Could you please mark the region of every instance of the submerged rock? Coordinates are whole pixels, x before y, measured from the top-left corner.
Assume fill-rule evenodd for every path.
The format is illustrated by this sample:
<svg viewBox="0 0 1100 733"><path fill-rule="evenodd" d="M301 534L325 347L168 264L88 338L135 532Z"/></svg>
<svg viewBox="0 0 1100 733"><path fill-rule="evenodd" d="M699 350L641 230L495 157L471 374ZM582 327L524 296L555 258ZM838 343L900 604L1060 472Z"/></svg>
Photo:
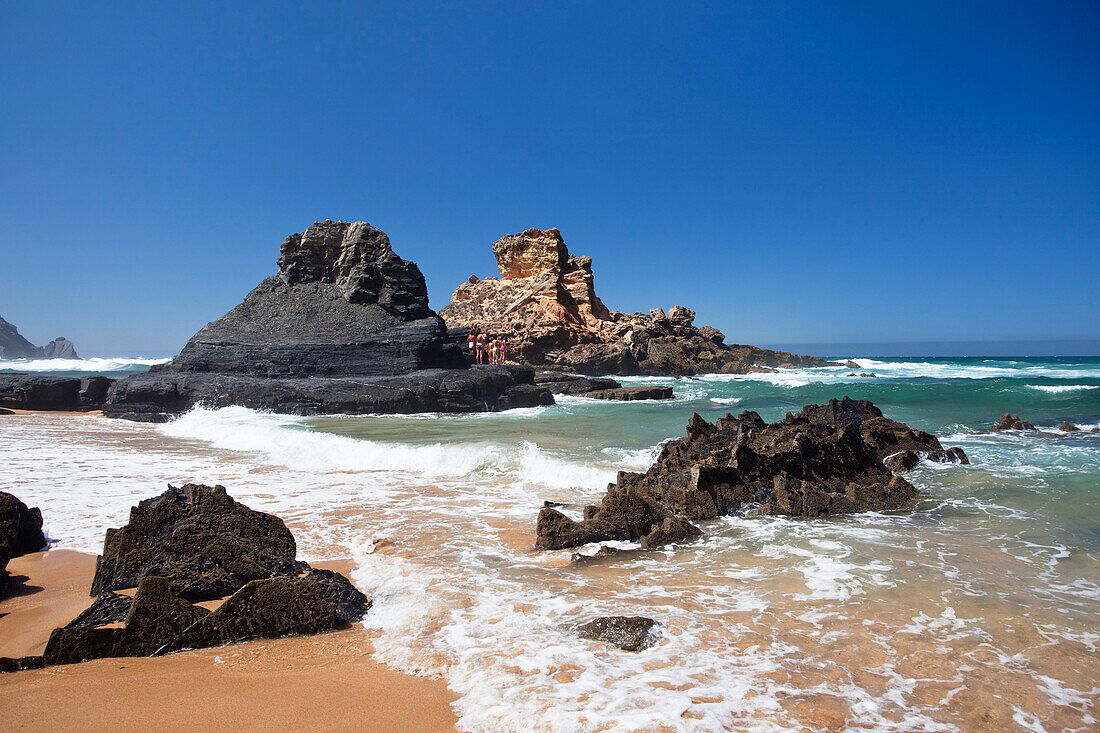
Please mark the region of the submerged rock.
<svg viewBox="0 0 1100 733"><path fill-rule="evenodd" d="M553 404L550 392L533 384L532 369L501 366L468 367L464 346L453 340L443 320L429 308L425 281L417 266L394 253L386 234L368 224L324 221L288 238L282 243L278 274L263 280L235 309L196 332L173 362L144 374L132 376L112 386L105 411L108 416L160 422L201 402L214 406L235 405L295 414L444 411L462 412Z"/></svg>
<svg viewBox="0 0 1100 733"><path fill-rule="evenodd" d="M1005 413L996 424L991 427L991 431L1022 430L1035 430L1035 426L1031 423L1020 419L1018 415Z"/></svg>
<svg viewBox="0 0 1100 733"><path fill-rule="evenodd" d="M887 456L884 460L884 465L894 473L903 473L913 470L922 459L940 463L953 463L963 465L970 465L969 459L961 447L954 447L946 450L915 451L911 450L906 450Z"/></svg>
<svg viewBox="0 0 1100 733"><path fill-rule="evenodd" d="M712 425L694 413L687 426L687 436L665 444L655 464L646 473L620 472L598 507L586 509L584 519L578 522L549 507L541 509L536 526L536 549L556 550L604 540L638 541L667 526L667 519L704 520L727 514L814 516L836 513L899 510L911 505L919 491L900 476L893 476L883 462L887 457L910 450L915 454L947 455L936 437L885 417L871 402L846 398L812 406L769 425L756 412L745 412L735 418L731 414ZM961 459L961 451L949 455Z"/></svg>
<svg viewBox="0 0 1100 733"><path fill-rule="evenodd" d="M582 637L607 643L624 651L639 652L654 645L659 639L657 623L652 619L640 616L609 616L596 618L576 628L576 632Z"/></svg>
<svg viewBox="0 0 1100 733"><path fill-rule="evenodd" d="M132 509L130 522L120 530L108 530L92 589L95 602L66 626L53 630L42 656L0 660L0 672L112 656L145 656L256 639L323 632L354 622L367 612L372 602L339 573L313 568L295 558L295 541L280 519L248 508L232 500L223 488L189 484L142 503ZM213 611L195 602L223 599ZM112 591L137 586L132 599Z"/></svg>
<svg viewBox="0 0 1100 733"><path fill-rule="evenodd" d="M518 234L505 236L492 245L501 277L481 279L473 276L456 289L449 304L439 313L452 329L477 327L494 338L504 338L511 356L534 366L557 368L585 374L604 374L681 376L699 373L771 371L778 367L828 366L822 359L725 343L725 334L710 326L695 327L695 312L677 304L666 313L657 307L646 313L630 314L609 310L595 293L591 258L570 255L558 230L529 229Z"/></svg>

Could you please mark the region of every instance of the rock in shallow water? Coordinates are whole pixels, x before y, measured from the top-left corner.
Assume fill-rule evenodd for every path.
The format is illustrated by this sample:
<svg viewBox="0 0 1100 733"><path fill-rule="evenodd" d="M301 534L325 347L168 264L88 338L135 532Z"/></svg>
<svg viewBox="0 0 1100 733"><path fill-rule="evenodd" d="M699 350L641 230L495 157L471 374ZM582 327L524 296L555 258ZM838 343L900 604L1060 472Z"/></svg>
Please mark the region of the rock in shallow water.
<svg viewBox="0 0 1100 733"><path fill-rule="evenodd" d="M605 642L624 651L639 652L654 645L659 639L657 623L653 619L639 616L610 616L599 617L577 627L576 631L581 637Z"/></svg>
<svg viewBox="0 0 1100 733"><path fill-rule="evenodd" d="M1035 430L1035 426L1031 423L1020 419L1018 415L1006 413L991 427L991 431L1021 430Z"/></svg>
<svg viewBox="0 0 1100 733"><path fill-rule="evenodd" d="M754 411L724 418L712 425L694 413L687 426L687 436L665 444L656 463L645 473L620 472L599 506L586 510L583 521L575 521L550 507L541 510L536 524L536 549L555 550L605 540L638 541L667 526L668 519L703 520L738 512L755 515L818 516L835 513L896 510L909 506L918 494L917 489L882 465L885 458L904 451L948 456L935 436L884 417L871 402L846 398L823 405L811 405L781 421L767 425Z"/></svg>

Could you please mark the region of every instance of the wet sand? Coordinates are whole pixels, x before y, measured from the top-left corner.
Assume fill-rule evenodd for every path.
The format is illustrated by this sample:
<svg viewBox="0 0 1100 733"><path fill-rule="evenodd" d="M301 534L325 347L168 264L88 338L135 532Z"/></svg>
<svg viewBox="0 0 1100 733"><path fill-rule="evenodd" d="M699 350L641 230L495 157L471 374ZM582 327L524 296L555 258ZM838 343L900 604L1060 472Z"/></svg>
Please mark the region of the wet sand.
<svg viewBox="0 0 1100 733"><path fill-rule="evenodd" d="M450 704L456 699L442 680L408 676L371 660L372 634L357 625L346 630L309 637L261 641L153 658L115 658L0 675L0 698L5 730L98 730L143 731L154 729L209 731L252 729L279 730L325 729L339 731L454 731L456 718ZM41 653L51 629L68 621L92 602L88 594L95 563L94 555L64 550L55 550L14 559L7 567L14 580L13 592L0 601L0 657Z"/></svg>

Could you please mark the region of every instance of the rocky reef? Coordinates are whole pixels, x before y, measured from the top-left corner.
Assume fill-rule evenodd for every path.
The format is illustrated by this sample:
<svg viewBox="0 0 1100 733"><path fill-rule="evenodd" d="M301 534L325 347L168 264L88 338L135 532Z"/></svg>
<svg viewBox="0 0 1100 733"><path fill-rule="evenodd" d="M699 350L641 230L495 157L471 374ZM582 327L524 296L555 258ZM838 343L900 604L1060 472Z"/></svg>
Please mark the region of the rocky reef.
<svg viewBox="0 0 1100 733"><path fill-rule="evenodd" d="M55 359L79 359L72 342L63 337L59 337L42 347L37 347L20 334L14 325L0 317L0 359Z"/></svg>
<svg viewBox="0 0 1100 733"><path fill-rule="evenodd" d="M20 373L0 374L0 406L31 410L85 411L99 409L103 405L110 387L116 381L100 375L79 378L46 376Z"/></svg>
<svg viewBox="0 0 1100 733"><path fill-rule="evenodd" d="M286 239L281 246L277 274L262 281L235 309L196 332L173 362L114 384L104 410L109 416L157 422L201 402L212 406L237 405L297 414L446 411L465 412L552 404L550 392L533 384L533 370L524 367L468 366L463 345L449 338L445 322L429 308L426 284L417 265L396 255L386 234L368 223L324 221Z"/></svg>
<svg viewBox="0 0 1100 733"><path fill-rule="evenodd" d="M688 375L700 373L736 373L828 365L823 359L735 344L725 344L725 334L710 326L694 326L694 312L682 306L630 314L609 310L595 293L591 258L570 255L558 229L530 229L518 234L505 236L492 245L501 277L482 279L473 276L455 290L450 304L439 313L452 329L476 328L507 341L510 356L521 362L542 367L555 367L583 374L658 375Z"/></svg>
<svg viewBox="0 0 1100 733"><path fill-rule="evenodd" d="M46 540L42 530L43 520L39 508L30 508L14 495L0 491L0 597L7 590L9 580L6 568L9 561L14 558L44 549L46 545Z"/></svg>
<svg viewBox="0 0 1100 733"><path fill-rule="evenodd" d="M127 526L108 530L91 589L95 602L66 626L53 630L42 656L0 660L0 672L114 656L148 656L256 639L316 633L341 627L361 618L371 606L370 600L339 573L313 568L296 558L295 540L280 518L247 508L229 497L224 487L189 484L168 491L133 508ZM133 594L118 593L132 588Z"/></svg>
<svg viewBox="0 0 1100 733"><path fill-rule="evenodd" d="M655 464L646 473L620 472L599 505L585 507L580 522L549 506L538 515L536 549L555 550L606 540L635 541L647 548L680 541L702 533L692 522L734 513L814 517L828 514L905 509L913 503L919 491L901 476L893 475L885 464L891 456L907 451L945 461L967 462L960 448L945 451L935 436L887 418L870 401L846 398L808 407L769 425L754 411L723 418L712 424L693 413L685 436L665 444ZM909 471L915 464L897 468Z"/></svg>

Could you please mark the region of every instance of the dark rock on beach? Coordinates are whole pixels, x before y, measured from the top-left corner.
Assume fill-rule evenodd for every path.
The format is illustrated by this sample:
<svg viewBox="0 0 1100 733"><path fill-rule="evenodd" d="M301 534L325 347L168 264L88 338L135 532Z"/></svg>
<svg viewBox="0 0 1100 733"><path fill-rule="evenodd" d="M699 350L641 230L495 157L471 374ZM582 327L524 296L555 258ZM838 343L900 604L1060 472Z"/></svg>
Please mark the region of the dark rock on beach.
<svg viewBox="0 0 1100 733"><path fill-rule="evenodd" d="M614 379L603 377L591 377L550 370L537 370L535 376L535 384L548 388L553 394L582 395L599 390L622 389L622 384Z"/></svg>
<svg viewBox="0 0 1100 733"><path fill-rule="evenodd" d="M846 398L812 406L769 425L756 412L745 412L736 418L729 414L712 425L695 413L687 424L687 436L665 444L655 464L646 473L620 472L599 505L585 510L584 520L576 521L550 507L541 509L536 525L536 549L553 550L604 540L640 541L663 527L670 516L696 522L735 512L755 516L774 514L812 517L836 513L901 510L911 505L918 495L917 489L885 467L884 458L908 450L915 454L945 452L936 437L885 417L871 402Z"/></svg>
<svg viewBox="0 0 1100 733"><path fill-rule="evenodd" d="M659 639L656 620L640 616L608 616L596 618L575 628L578 635L584 638L605 642L624 651L639 652L654 645Z"/></svg>
<svg viewBox="0 0 1100 733"><path fill-rule="evenodd" d="M115 380L102 376L92 376L81 378L48 376L19 373L0 374L0 406L29 410L62 411L78 411L99 409L105 400L110 386Z"/></svg>
<svg viewBox="0 0 1100 733"><path fill-rule="evenodd" d="M991 427L991 431L1022 430L1035 430L1035 426L1031 423L1020 419L1019 415L1005 413L996 424Z"/></svg>
<svg viewBox="0 0 1100 733"><path fill-rule="evenodd" d="M249 581L277 576L295 576L304 570L305 564L295 560L296 546L292 535L279 517L250 509L232 499L224 487L188 484L181 487L171 487L158 497L142 501L131 509L129 521L123 528L107 530L102 554L97 563L90 594L136 587L145 576L160 576L178 586L179 594L190 601L212 600L232 593Z"/></svg>
<svg viewBox="0 0 1100 733"><path fill-rule="evenodd" d="M13 558L45 549L47 542L42 530L43 522L41 512L37 507L30 508L15 496L5 492L0 492L0 595L8 588L7 563Z"/></svg>
<svg viewBox="0 0 1100 733"><path fill-rule="evenodd" d="M141 503L131 511L130 523L120 529L108 530L92 588L93 604L67 625L53 631L42 656L0 660L0 672L114 656L145 656L256 639L315 633L338 628L360 619L370 607L370 600L339 573L315 568L295 559L295 542L281 519L240 505L227 495L223 487L188 484ZM137 587L132 599L112 591ZM212 610L198 601L220 601Z"/></svg>
<svg viewBox="0 0 1100 733"><path fill-rule="evenodd" d="M551 392L534 384L533 369L507 366L468 367L464 348L429 307L425 280L416 265L394 254L387 236L368 223L317 222L303 233L291 235L282 243L278 274L264 280L232 311L198 331L174 360L162 368L121 381L111 389L105 411L109 416L158 422L200 403L216 406L236 405L296 414L352 413L468 412L552 404Z"/></svg>
<svg viewBox="0 0 1100 733"><path fill-rule="evenodd" d="M0 415L12 415L16 414L11 410L6 408L0 408Z"/></svg>

